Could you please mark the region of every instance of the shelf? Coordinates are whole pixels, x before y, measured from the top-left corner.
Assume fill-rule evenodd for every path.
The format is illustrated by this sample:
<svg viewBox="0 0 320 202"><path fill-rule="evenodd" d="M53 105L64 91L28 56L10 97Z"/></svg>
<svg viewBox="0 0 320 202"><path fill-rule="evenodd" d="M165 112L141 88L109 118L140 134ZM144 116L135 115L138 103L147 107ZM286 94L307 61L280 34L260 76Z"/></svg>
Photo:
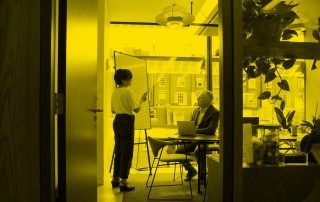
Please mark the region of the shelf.
<svg viewBox="0 0 320 202"><path fill-rule="evenodd" d="M303 201L320 201L320 195L318 194L320 187L320 165L309 165L307 166L261 166L257 167L243 168L242 173L242 182L243 184L242 201L257 201L261 202L280 201L300 202ZM218 156L207 155L208 179L206 198L211 199L210 201L222 201L221 189L222 177L221 167Z"/></svg>
<svg viewBox="0 0 320 202"><path fill-rule="evenodd" d="M279 167L275 166L270 168L265 166L261 167L245 168L243 170L243 179L244 187L243 191L244 201L300 201L320 201L320 196L318 193L320 186L320 173L319 175L320 167L317 165L310 165L308 166L287 166ZM251 190L255 190L254 192Z"/></svg>
<svg viewBox="0 0 320 202"><path fill-rule="evenodd" d="M256 57L261 56L269 56L280 57L291 58L293 57L297 59L320 59L320 43L302 42L276 42L260 41L250 40L247 40L243 41L243 48L244 56L252 56Z"/></svg>

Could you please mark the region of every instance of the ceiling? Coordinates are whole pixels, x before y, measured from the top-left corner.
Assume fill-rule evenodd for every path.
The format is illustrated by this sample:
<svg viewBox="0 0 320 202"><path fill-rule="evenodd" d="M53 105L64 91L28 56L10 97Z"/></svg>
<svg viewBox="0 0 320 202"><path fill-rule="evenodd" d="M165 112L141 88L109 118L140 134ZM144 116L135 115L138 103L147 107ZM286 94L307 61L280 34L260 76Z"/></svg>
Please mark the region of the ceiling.
<svg viewBox="0 0 320 202"><path fill-rule="evenodd" d="M161 13L164 8L171 5L175 2L177 4L184 7L190 12L190 4L191 0L106 0L108 9L109 17L109 21L130 22L145 22L154 23L155 16ZM300 19L295 23L299 23L306 28L313 29L318 27L318 21L319 13L318 9L320 6L320 0L293 0L293 4L294 3L300 3L295 9ZM217 10L217 0L193 0L193 14L196 18L195 22L200 23L217 23L216 19L215 17L215 21L208 22L208 18L211 18L208 13L204 13L201 8L206 1L208 5L209 4L215 4L215 8L211 10ZM197 17L204 17L202 16L208 17L207 20L201 20L201 22L197 22ZM291 2L292 0L287 0L287 3ZM210 34L214 31L210 31L208 35L212 35ZM201 9L201 12L198 11Z"/></svg>
<svg viewBox="0 0 320 202"><path fill-rule="evenodd" d="M154 22L155 16L162 12L163 9L173 4L174 2L179 5L186 8L190 12L190 4L191 0L106 0L109 13L110 21L133 22ZM197 14L203 4L207 0L193 0L193 15Z"/></svg>

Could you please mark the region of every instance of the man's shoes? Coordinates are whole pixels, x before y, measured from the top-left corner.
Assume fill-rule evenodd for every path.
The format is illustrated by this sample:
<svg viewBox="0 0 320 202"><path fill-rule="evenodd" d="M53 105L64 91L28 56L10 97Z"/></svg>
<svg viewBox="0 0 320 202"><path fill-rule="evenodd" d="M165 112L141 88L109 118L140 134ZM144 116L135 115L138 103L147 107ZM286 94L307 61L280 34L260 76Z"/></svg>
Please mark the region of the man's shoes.
<svg viewBox="0 0 320 202"><path fill-rule="evenodd" d="M185 179L183 180L185 181L189 181L193 179L191 178L194 178L197 174L198 173L196 169L192 167L188 170L188 172Z"/></svg>
<svg viewBox="0 0 320 202"><path fill-rule="evenodd" d="M120 192L126 192L131 191L135 189L135 186L133 185L127 184L129 183L124 184L120 183L119 188L120 188Z"/></svg>
<svg viewBox="0 0 320 202"><path fill-rule="evenodd" d="M112 179L111 184L112 184L112 188L115 188L119 187L120 181L119 183L119 179Z"/></svg>

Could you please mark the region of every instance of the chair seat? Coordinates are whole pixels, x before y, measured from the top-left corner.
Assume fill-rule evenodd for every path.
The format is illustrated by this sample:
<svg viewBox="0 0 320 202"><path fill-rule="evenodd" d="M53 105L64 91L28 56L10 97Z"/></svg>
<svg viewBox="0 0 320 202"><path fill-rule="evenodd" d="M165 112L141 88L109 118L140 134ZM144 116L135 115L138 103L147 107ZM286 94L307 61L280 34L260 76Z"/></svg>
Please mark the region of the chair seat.
<svg viewBox="0 0 320 202"><path fill-rule="evenodd" d="M186 157L185 154L166 154L168 155L163 154L162 158L161 156L161 161L164 162L177 162L186 161ZM187 161L194 161L194 157L192 156L187 156Z"/></svg>

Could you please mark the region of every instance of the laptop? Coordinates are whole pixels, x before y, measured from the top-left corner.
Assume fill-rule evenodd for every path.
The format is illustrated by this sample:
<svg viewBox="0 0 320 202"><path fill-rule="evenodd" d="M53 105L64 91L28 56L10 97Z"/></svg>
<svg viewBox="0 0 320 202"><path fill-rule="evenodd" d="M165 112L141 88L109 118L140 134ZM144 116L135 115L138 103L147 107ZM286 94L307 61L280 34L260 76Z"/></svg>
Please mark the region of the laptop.
<svg viewBox="0 0 320 202"><path fill-rule="evenodd" d="M179 135L184 136L195 136L196 134L196 129L195 122L193 121L177 121L178 133Z"/></svg>

